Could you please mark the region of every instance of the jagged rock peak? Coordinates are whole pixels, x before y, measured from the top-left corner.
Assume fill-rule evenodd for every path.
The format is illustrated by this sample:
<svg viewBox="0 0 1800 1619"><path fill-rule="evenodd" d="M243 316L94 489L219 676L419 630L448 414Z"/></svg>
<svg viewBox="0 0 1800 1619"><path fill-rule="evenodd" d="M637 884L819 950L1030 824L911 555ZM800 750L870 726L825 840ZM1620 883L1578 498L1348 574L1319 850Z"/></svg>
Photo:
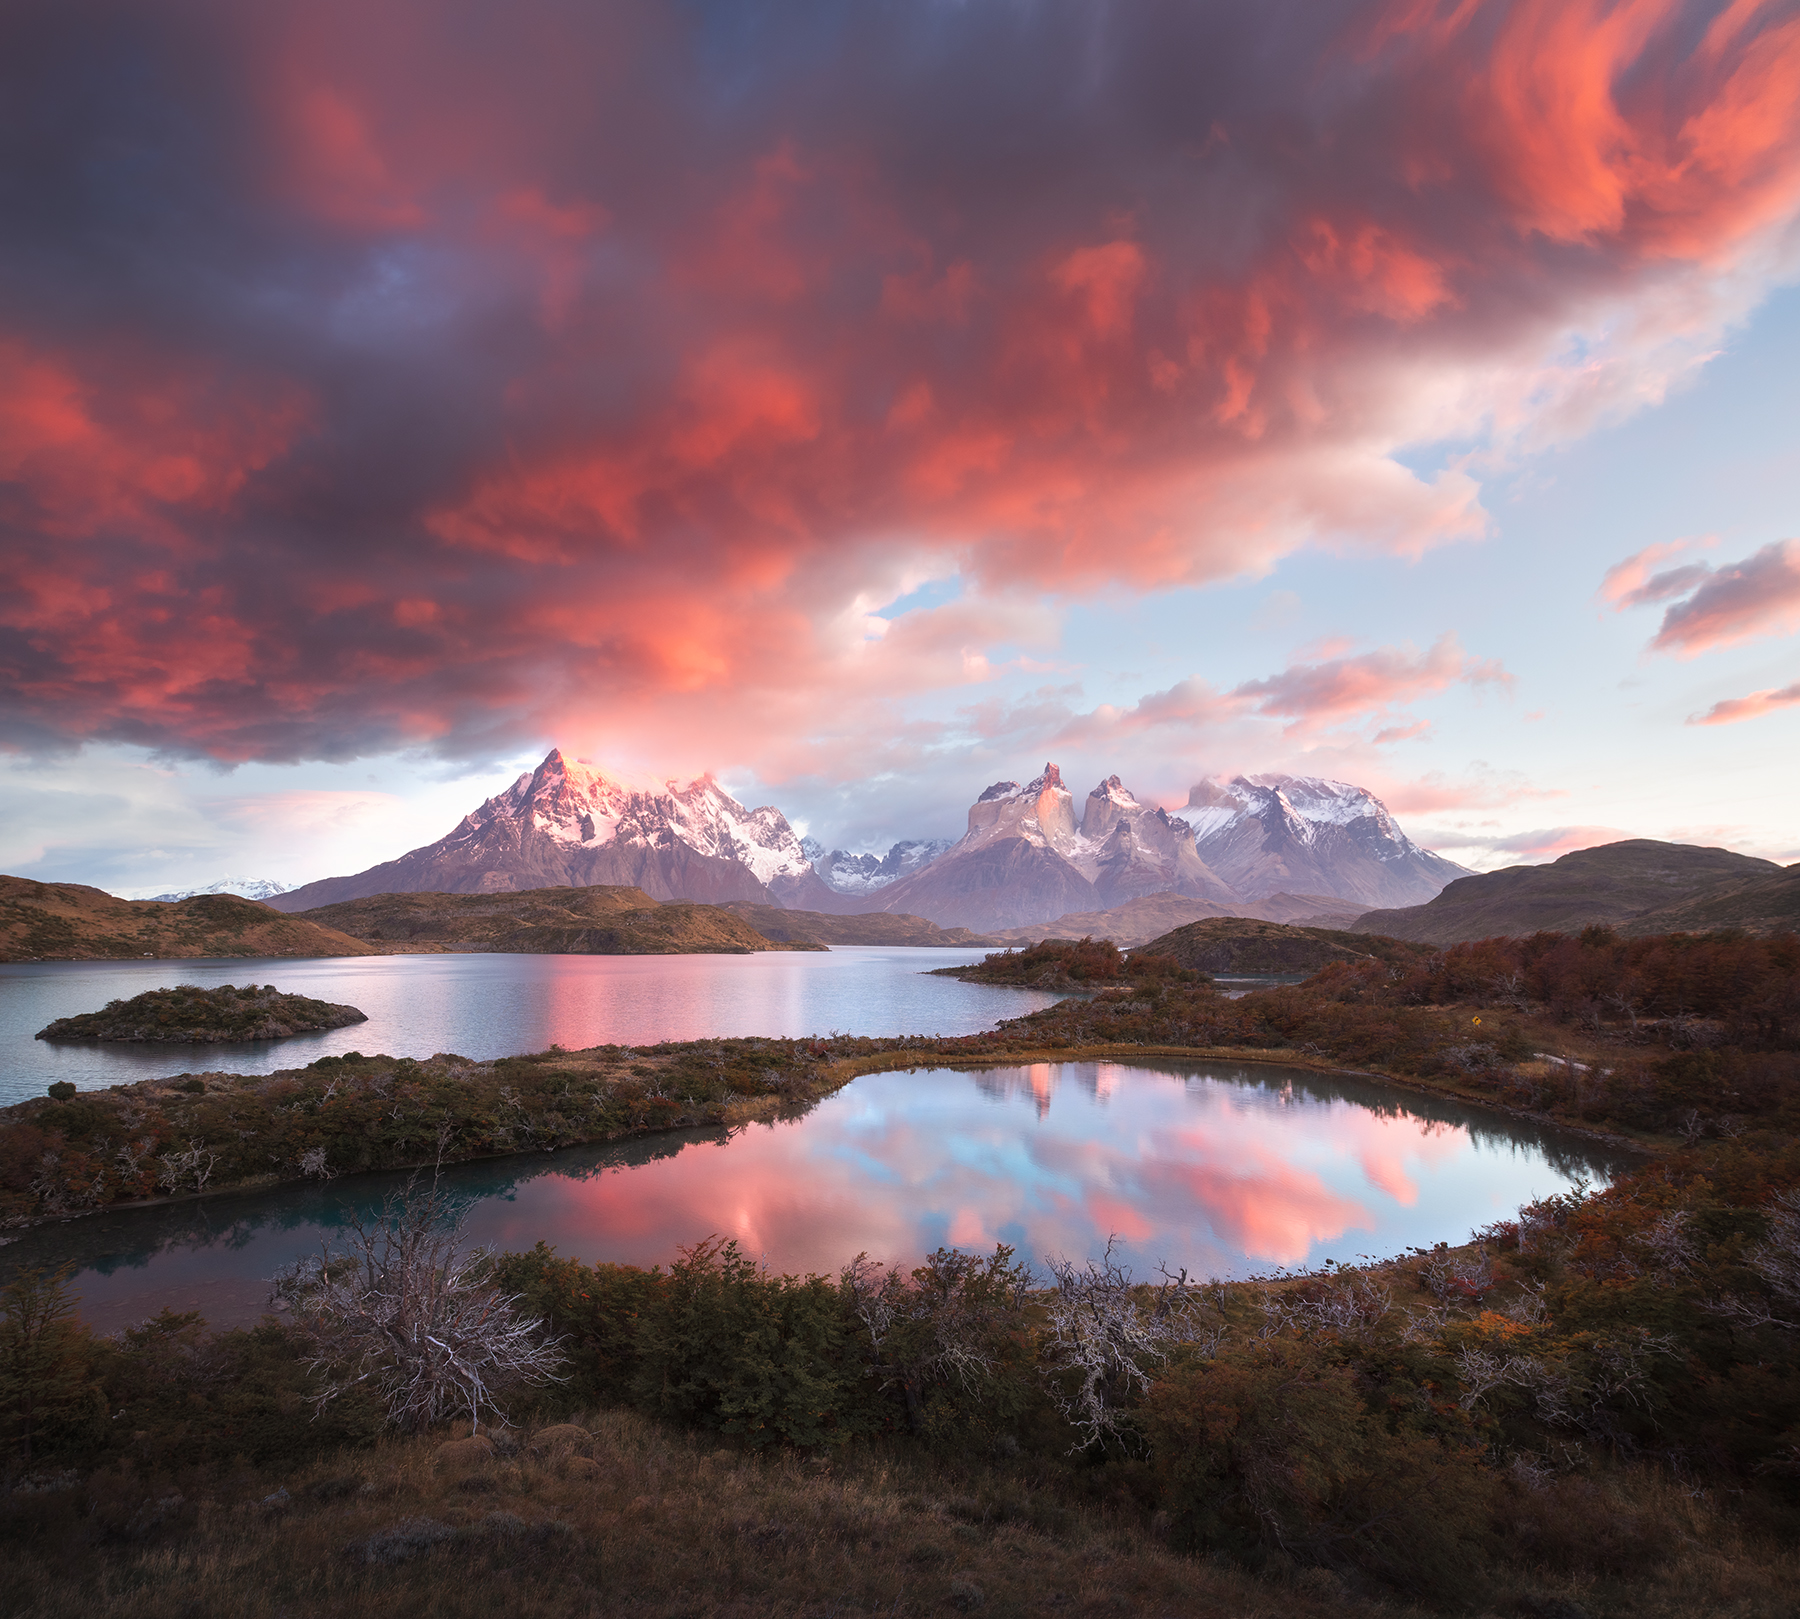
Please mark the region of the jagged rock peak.
<svg viewBox="0 0 1800 1619"><path fill-rule="evenodd" d="M1139 802L1129 790L1123 786L1121 778L1115 774L1106 778L1089 794L1089 798L1110 802L1124 808L1139 808Z"/></svg>

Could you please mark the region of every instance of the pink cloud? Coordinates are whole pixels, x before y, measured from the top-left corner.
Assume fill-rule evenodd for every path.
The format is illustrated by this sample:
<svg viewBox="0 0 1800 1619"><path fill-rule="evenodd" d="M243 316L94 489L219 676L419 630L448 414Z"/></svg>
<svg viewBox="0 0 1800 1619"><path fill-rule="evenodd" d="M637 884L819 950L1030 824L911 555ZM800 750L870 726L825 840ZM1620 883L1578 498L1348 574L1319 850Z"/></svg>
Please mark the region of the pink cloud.
<svg viewBox="0 0 1800 1619"><path fill-rule="evenodd" d="M1668 608L1651 648L1687 656L1757 638L1791 633L1800 626L1800 542L1785 539L1766 546L1743 561L1716 570L1698 564L1652 578L1639 594L1646 601L1687 594L1687 599Z"/></svg>
<svg viewBox="0 0 1800 1619"><path fill-rule="evenodd" d="M1715 725L1728 724L1759 717L1782 708L1800 704L1800 681L1784 688L1755 691L1742 698L1721 700L1704 713L1690 716L1687 723L1691 725Z"/></svg>
<svg viewBox="0 0 1800 1619"><path fill-rule="evenodd" d="M1304 546L1405 556L1488 534L1478 482L1465 465L1418 475L1402 452L1449 437L1554 438L1589 418L1596 374L1615 401L1650 398L1711 334L1767 282L1762 247L1800 202L1800 23L1768 6L1676 0L1477 0L1446 10L1402 0L1327 0L1293 15L1250 8L857 7L823 37L798 10L728 44L722 14L636 0L586 9L520 0L502 34L423 0L155 8L128 28L95 28L48 0L25 0L31 44L0 61L0 88L26 128L60 131L32 151L1 248L0 451L8 540L0 564L9 744L127 741L220 759L342 758L413 743L470 758L526 733L699 764L839 768L812 740L822 690L874 727L894 693L988 678L997 610L870 636L857 623L873 575L956 570L986 602L1255 577ZM1257 714L1315 727L1505 673L1438 648L1323 660L1225 694ZM1690 651L1789 623L1753 562L1686 582L1657 643ZM1117 717L1150 728L1222 701L1193 689ZM123 150L145 154L129 190L94 183ZM130 264L86 244L131 239Z"/></svg>
<svg viewBox="0 0 1800 1619"><path fill-rule="evenodd" d="M1306 728L1370 716L1459 684L1475 687L1496 684L1510 691L1514 679L1497 660L1479 660L1465 656L1454 634L1446 633L1423 655L1391 647L1354 657L1334 658L1321 663L1296 665L1269 679L1244 682L1229 693L1259 714L1287 718ZM1390 740L1415 733L1409 726L1390 731Z"/></svg>

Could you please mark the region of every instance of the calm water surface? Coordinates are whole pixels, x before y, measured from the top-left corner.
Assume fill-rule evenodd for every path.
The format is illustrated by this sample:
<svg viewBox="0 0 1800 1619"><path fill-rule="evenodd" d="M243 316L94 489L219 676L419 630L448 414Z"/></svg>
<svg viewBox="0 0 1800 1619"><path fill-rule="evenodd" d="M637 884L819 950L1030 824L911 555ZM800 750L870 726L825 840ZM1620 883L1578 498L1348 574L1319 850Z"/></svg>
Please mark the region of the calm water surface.
<svg viewBox="0 0 1800 1619"><path fill-rule="evenodd" d="M1202 1275L1232 1276L1466 1238L1472 1228L1582 1178L1605 1181L1623 1162L1597 1143L1392 1088L1265 1065L1128 1066L1074 1063L966 1072L945 1069L863 1076L798 1119L731 1132L695 1131L453 1169L447 1179L468 1204L471 1236L505 1250L544 1241L580 1259L665 1264L687 1243L720 1232L781 1271L833 1273L859 1252L912 1262L941 1244L983 1249L1003 1240L1039 1268L1046 1253L1096 1257L1114 1233L1141 1275L1164 1261ZM27 1232L4 1255L28 1263L76 1262L84 1315L107 1331L163 1308L200 1309L218 1325L255 1319L275 1269L337 1231L347 1205L371 1210L400 1178L374 1176L76 1220Z"/></svg>
<svg viewBox="0 0 1800 1619"><path fill-rule="evenodd" d="M844 947L827 952L770 952L751 955L588 956L580 955L409 955L357 958L0 964L0 1106L42 1094L47 1083L64 1080L89 1088L188 1071L271 1072L351 1050L423 1058L445 1051L481 1060L562 1045L575 1049L603 1043L641 1044L716 1036L967 1034L1051 1003L1056 996L922 975L932 968L980 960L985 950ZM37 1041L33 1035L55 1018L94 1010L159 986L254 982L359 1008L370 1020L348 1028L273 1042L191 1045Z"/></svg>

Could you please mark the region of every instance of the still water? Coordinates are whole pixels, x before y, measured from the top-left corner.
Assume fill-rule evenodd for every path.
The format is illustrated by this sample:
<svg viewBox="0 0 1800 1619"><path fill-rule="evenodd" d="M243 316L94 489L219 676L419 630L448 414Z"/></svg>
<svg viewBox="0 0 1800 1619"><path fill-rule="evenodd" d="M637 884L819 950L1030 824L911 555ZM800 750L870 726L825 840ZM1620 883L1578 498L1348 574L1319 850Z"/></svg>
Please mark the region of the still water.
<svg viewBox="0 0 1800 1619"><path fill-rule="evenodd" d="M353 1050L419 1058L446 1051L481 1060L539 1049L729 1036L967 1034L1053 1002L1052 994L925 976L929 969L981 960L987 951L844 946L823 952L769 952L750 955L408 955L354 958L0 964L0 1106L43 1094L46 1084L66 1079L85 1089L188 1071L270 1072ZM363 1010L370 1021L343 1029L271 1042L201 1045L37 1041L34 1034L55 1018L94 1010L159 986L254 982Z"/></svg>
<svg viewBox="0 0 1800 1619"><path fill-rule="evenodd" d="M1141 1276L1163 1261L1198 1275L1233 1276L1467 1238L1472 1227L1511 1213L1522 1201L1615 1174L1624 1161L1598 1143L1383 1085L1266 1065L1131 1066L1073 1063L972 1071L931 1070L862 1076L800 1118L731 1132L698 1130L452 1169L446 1181L467 1204L471 1238L503 1250L542 1241L581 1259L666 1264L685 1245L718 1232L780 1271L833 1273L862 1250L884 1260L913 1261L942 1244L983 1250L1003 1241L1040 1269L1045 1255L1097 1256L1113 1234ZM277 1267L335 1234L347 1206L371 1211L401 1178L369 1177L76 1220L27 1232L4 1255L31 1264L75 1261L84 1316L108 1331L164 1308L199 1309L220 1326L255 1319Z"/></svg>

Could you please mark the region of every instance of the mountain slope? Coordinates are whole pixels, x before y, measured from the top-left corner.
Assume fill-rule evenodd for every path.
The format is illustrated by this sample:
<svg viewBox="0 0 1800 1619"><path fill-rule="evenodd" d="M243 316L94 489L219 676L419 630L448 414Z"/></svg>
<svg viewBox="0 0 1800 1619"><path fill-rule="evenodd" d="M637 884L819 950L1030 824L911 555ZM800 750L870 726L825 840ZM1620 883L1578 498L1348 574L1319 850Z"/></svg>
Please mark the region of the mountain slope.
<svg viewBox="0 0 1800 1619"><path fill-rule="evenodd" d="M86 885L46 883L0 875L0 961L214 957L324 957L373 955L379 952L363 941L312 921L283 915L268 906L232 895L204 895L177 902L126 901Z"/></svg>
<svg viewBox="0 0 1800 1619"><path fill-rule="evenodd" d="M1718 849L1636 838L1574 852L1546 865L1518 866L1459 879L1426 905L1366 912L1356 923L1356 931L1437 944L1546 931L1573 932L1595 923L1645 932L1667 931L1674 924L1650 922L1727 885L1766 882L1785 873L1773 863Z"/></svg>
<svg viewBox="0 0 1800 1619"><path fill-rule="evenodd" d="M801 839L801 847L821 880L835 892L848 898L862 900L878 890L925 867L953 846L949 839L911 840L895 842L883 857L870 853L852 855L841 849L827 850L814 839Z"/></svg>
<svg viewBox="0 0 1800 1619"><path fill-rule="evenodd" d="M1197 855L1245 901L1260 900L1281 893L1340 898L1366 907L1415 905L1431 899L1450 881L1470 875L1467 869L1418 846L1405 836L1380 800L1360 786L1320 778L1259 775L1199 783L1192 791L1183 817L1194 826Z"/></svg>
<svg viewBox="0 0 1800 1619"><path fill-rule="evenodd" d="M635 787L552 752L534 772L521 776L507 792L489 799L442 839L359 874L314 882L275 897L269 902L289 913L387 892L486 893L600 885L642 888L652 899L806 904L833 896L814 873L786 819L774 807L748 810L708 776L682 786Z"/></svg>
<svg viewBox="0 0 1800 1619"><path fill-rule="evenodd" d="M1757 935L1800 931L1800 863L1779 869L1773 874L1730 879L1686 898L1651 910L1621 925L1619 931L1632 936L1671 932L1697 932L1733 928Z"/></svg>

